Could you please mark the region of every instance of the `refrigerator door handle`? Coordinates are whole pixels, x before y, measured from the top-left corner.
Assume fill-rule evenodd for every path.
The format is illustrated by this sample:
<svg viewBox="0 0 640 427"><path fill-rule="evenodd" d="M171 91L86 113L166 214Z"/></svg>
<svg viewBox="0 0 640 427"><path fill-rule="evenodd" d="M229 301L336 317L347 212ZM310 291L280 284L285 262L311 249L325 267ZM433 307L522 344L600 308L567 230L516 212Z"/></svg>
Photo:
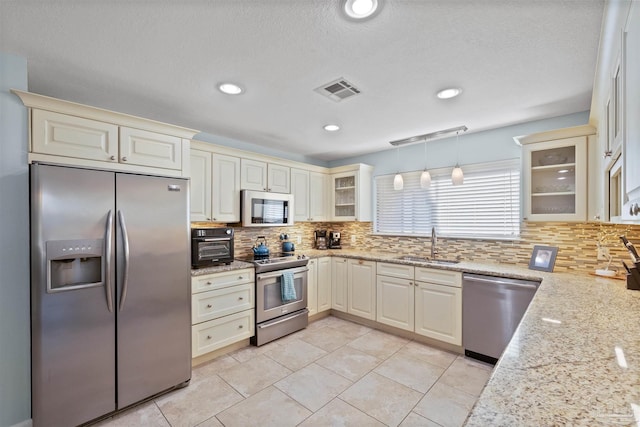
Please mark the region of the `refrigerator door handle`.
<svg viewBox="0 0 640 427"><path fill-rule="evenodd" d="M125 222L123 213L119 209L118 214L118 219L122 234L123 241L124 263L124 271L123 278L122 293L119 306L119 311L122 311L123 309L127 294L128 283L129 275L129 267L130 249L129 244L128 235Z"/></svg>
<svg viewBox="0 0 640 427"><path fill-rule="evenodd" d="M107 306L110 313L113 312L112 284L111 277L111 268L112 246L113 215L111 210L110 210L107 217L107 220L105 236L105 285L107 302Z"/></svg>

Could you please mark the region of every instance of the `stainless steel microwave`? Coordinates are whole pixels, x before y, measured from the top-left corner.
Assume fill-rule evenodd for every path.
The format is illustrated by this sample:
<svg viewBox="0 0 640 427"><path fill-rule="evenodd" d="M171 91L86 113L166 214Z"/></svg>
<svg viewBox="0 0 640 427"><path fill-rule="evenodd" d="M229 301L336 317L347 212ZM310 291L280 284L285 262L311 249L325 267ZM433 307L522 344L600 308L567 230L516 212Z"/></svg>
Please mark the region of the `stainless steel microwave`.
<svg viewBox="0 0 640 427"><path fill-rule="evenodd" d="M294 200L293 195L287 194L242 190L241 195L241 218L242 226L247 227L282 226L293 225L293 206Z"/></svg>

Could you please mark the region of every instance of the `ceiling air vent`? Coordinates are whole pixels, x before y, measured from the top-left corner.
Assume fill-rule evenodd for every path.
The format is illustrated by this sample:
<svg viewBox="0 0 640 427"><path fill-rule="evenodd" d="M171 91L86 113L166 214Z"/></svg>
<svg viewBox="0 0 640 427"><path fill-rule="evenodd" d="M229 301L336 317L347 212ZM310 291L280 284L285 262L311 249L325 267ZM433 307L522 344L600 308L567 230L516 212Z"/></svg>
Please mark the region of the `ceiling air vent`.
<svg viewBox="0 0 640 427"><path fill-rule="evenodd" d="M340 78L324 85L314 90L324 96L326 96L334 101L339 102L352 96L360 94L360 90L350 83L343 78Z"/></svg>

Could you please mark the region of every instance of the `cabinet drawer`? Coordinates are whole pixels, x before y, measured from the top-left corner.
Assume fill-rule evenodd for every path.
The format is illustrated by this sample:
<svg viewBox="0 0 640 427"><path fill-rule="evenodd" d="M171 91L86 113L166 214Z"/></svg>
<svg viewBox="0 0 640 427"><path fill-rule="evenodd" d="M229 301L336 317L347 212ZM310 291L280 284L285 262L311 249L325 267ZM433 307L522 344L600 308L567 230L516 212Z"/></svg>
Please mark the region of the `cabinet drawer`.
<svg viewBox="0 0 640 427"><path fill-rule="evenodd" d="M249 309L254 308L254 285L248 283L230 287L199 293L192 296L192 323L196 324Z"/></svg>
<svg viewBox="0 0 640 427"><path fill-rule="evenodd" d="M456 287L461 287L462 281L462 274L458 272L420 267L415 267L415 280L420 281L433 283Z"/></svg>
<svg viewBox="0 0 640 427"><path fill-rule="evenodd" d="M32 152L83 159L114 162L118 162L118 126L111 124L42 110L34 109L32 113Z"/></svg>
<svg viewBox="0 0 640 427"><path fill-rule="evenodd" d="M242 269L200 276L196 276L192 277L192 292L193 294L227 287L245 283L254 283L254 270L250 268L246 269Z"/></svg>
<svg viewBox="0 0 640 427"><path fill-rule="evenodd" d="M388 263L383 263L379 262L377 265L377 274L387 276L413 280L414 278L414 267L412 266L398 264Z"/></svg>
<svg viewBox="0 0 640 427"><path fill-rule="evenodd" d="M196 357L253 336L254 334L254 322L253 309L238 313L192 326L192 357Z"/></svg>

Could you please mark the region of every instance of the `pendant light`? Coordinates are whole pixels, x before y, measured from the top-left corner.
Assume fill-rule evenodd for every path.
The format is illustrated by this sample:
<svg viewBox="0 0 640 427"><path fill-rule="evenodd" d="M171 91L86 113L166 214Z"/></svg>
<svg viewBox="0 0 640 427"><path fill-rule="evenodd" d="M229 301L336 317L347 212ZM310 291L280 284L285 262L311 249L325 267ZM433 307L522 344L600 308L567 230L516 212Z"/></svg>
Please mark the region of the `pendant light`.
<svg viewBox="0 0 640 427"><path fill-rule="evenodd" d="M457 159L456 164L452 172L452 177L451 175L453 185L462 185L464 180L464 177L463 172L459 165L458 161L459 151L458 142L458 138L459 132L456 132L456 144L457 156L456 154Z"/></svg>
<svg viewBox="0 0 640 427"><path fill-rule="evenodd" d="M427 156L426 141L424 142L425 162L425 168L420 177L420 182L421 188L425 189L430 187L431 183L431 177L430 173L427 169Z"/></svg>
<svg viewBox="0 0 640 427"><path fill-rule="evenodd" d="M399 171L398 171L394 178L393 185L394 186L394 190L399 191L403 189L403 178ZM397 154L398 168L400 167L399 154L399 146L397 149Z"/></svg>

